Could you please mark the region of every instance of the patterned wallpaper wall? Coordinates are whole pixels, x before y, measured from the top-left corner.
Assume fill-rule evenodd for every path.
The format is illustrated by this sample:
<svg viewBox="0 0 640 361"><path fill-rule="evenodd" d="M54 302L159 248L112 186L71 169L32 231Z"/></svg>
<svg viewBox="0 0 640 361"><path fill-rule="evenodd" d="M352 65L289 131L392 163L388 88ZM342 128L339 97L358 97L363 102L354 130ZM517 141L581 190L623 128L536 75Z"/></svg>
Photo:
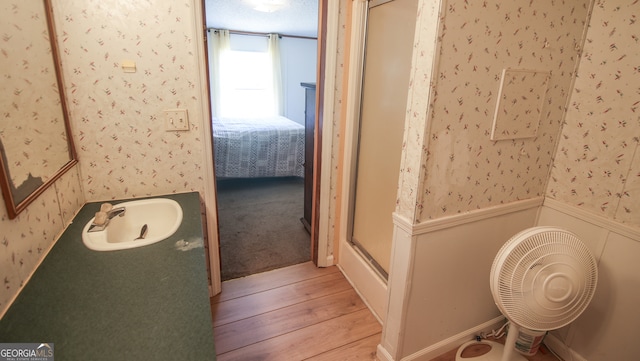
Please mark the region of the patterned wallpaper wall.
<svg viewBox="0 0 640 361"><path fill-rule="evenodd" d="M453 0L444 2L441 12L441 27L439 31L437 63L432 81L434 88L430 107L426 96L420 103L414 99L411 112L429 109L427 126L425 178L422 198L417 205L416 220L426 220L525 199L543 196L570 88L588 12L588 0L559 2L466 1ZM537 137L527 139L491 141L490 136L502 68L542 70L552 72ZM417 49L431 47L433 38L419 37L423 29L418 29ZM420 23L424 27L430 32L430 24ZM417 155L420 149L412 152Z"/></svg>
<svg viewBox="0 0 640 361"><path fill-rule="evenodd" d="M329 226L327 250L328 255L334 255L334 243L341 238L336 225L339 221L339 214L338 210L340 206L337 202L337 194L338 184L341 180L338 177L340 161L339 161L342 156L340 145L341 123L341 115L343 111L342 92L344 77L344 69L345 53L349 50L345 48L347 35L346 30L346 24L350 13L349 9L351 2L347 0L339 0L338 28L337 31L336 68L335 81L333 92L334 96L334 111L330 118L325 115L324 121L331 121L333 129L332 140L333 149L327 150L322 150L330 152L331 156L331 170L329 190L329 207L328 211L329 217Z"/></svg>
<svg viewBox="0 0 640 361"><path fill-rule="evenodd" d="M106 0L65 0L55 2L54 11L61 48L61 54L74 136L79 157L83 188L88 201L102 200L203 190L203 148L201 131L203 120L195 115L201 106L196 48L199 40L193 38L193 0L172 1L168 0L130 1ZM189 132L165 132L163 109L184 108L188 110L191 126ZM136 62L136 73L124 73L120 65L126 60Z"/></svg>
<svg viewBox="0 0 640 361"><path fill-rule="evenodd" d="M26 282L59 235L69 223L84 203L83 193L78 174L78 165L60 178L13 220L9 219L3 202L0 206L0 315L4 312L21 288Z"/></svg>
<svg viewBox="0 0 640 361"><path fill-rule="evenodd" d="M591 19L583 54L562 133L547 192L547 196L590 212L635 227L640 227L640 155L638 151L640 138L640 31L638 22L640 17L640 2L618 1L596 1Z"/></svg>
<svg viewBox="0 0 640 361"><path fill-rule="evenodd" d="M418 223L419 211L422 207L421 201L422 197L423 180L425 168L422 160L429 154L425 152L428 141L428 124L431 113L432 103L434 99L436 82L433 78L437 63L438 44L434 41L437 37L440 26L440 6L439 2L420 0L418 5L412 62L407 100L407 110L403 140L403 148L399 178L399 186L396 213Z"/></svg>
<svg viewBox="0 0 640 361"><path fill-rule="evenodd" d="M10 160L15 184L19 186L29 172L46 180L49 175L69 160L65 139L59 136L62 116L58 98L58 90L52 61L40 62L50 58L50 46L43 3L38 1L12 2L3 2L0 48L0 71L4 96L0 102L3 127L0 132L7 156ZM9 220L3 198L0 207L0 315L4 312L44 256L84 202L77 165L60 178L14 219ZM49 161L44 164L42 154L48 155ZM57 152L63 156L55 160L52 156ZM27 167L31 170L27 172L18 171ZM56 139L61 140L57 145L51 142ZM42 77L46 78L41 82L34 80ZM38 104L39 110L35 111L34 104ZM36 119L44 121L37 124Z"/></svg>

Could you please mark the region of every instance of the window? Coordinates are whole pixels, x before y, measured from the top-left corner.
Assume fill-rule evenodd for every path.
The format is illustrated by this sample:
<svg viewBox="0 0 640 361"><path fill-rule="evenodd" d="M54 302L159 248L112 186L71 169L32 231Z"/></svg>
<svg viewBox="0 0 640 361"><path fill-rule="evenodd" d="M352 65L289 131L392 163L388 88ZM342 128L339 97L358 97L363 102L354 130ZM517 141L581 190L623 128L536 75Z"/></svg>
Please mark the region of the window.
<svg viewBox="0 0 640 361"><path fill-rule="evenodd" d="M248 117L277 115L271 58L268 52L241 51L232 50L227 52L221 62L221 115L225 117Z"/></svg>

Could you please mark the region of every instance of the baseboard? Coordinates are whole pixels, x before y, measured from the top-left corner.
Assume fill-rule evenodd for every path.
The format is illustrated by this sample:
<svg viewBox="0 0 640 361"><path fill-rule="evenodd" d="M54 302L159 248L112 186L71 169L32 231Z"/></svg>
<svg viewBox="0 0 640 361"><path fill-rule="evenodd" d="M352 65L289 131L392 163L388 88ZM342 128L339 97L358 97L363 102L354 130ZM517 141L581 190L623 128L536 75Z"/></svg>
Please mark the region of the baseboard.
<svg viewBox="0 0 640 361"><path fill-rule="evenodd" d="M378 344L377 349L377 353L376 355L378 360L381 361L394 361L393 357L389 354L385 348L380 344Z"/></svg>
<svg viewBox="0 0 640 361"><path fill-rule="evenodd" d="M324 266L325 267L327 267L335 265L334 261L334 257L333 254L326 256L326 262Z"/></svg>
<svg viewBox="0 0 640 361"><path fill-rule="evenodd" d="M499 328L505 321L504 316L500 316L493 319L468 330L462 332L441 341L402 359L402 361L428 361L440 355L458 347L466 342L474 339L476 335L482 332L490 332L491 330Z"/></svg>
<svg viewBox="0 0 640 361"><path fill-rule="evenodd" d="M428 361L434 358L457 348L466 342L473 340L475 336L483 332L489 332L492 330L497 329L504 324L505 320L504 316L499 316L482 324L457 334L434 344L428 347L403 358L399 361ZM391 356L380 343L377 349L377 356L380 361L395 361Z"/></svg>
<svg viewBox="0 0 640 361"><path fill-rule="evenodd" d="M559 357L564 360L581 361L587 361L587 360L570 348L561 340L555 336L551 333L548 333L544 339L544 343L546 347Z"/></svg>

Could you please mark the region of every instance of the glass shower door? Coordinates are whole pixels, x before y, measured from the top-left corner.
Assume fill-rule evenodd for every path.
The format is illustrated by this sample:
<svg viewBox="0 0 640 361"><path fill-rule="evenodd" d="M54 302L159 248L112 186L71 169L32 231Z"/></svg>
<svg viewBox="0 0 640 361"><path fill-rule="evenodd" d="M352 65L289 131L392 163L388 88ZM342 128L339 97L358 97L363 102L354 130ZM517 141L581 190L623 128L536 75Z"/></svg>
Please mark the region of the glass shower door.
<svg viewBox="0 0 640 361"><path fill-rule="evenodd" d="M394 0L392 1L370 1L368 11L364 63L359 135L356 170L355 195L352 211L352 233L351 242L385 278L389 271L393 227L392 214L395 210L409 80L415 24L418 0Z"/></svg>

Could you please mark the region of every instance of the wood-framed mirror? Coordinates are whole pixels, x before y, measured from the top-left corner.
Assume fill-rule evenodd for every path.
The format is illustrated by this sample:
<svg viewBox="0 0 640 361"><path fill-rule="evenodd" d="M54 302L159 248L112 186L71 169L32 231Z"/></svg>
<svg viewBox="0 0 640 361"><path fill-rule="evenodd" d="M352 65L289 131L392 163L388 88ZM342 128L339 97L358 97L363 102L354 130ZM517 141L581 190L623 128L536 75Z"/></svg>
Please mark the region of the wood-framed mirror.
<svg viewBox="0 0 640 361"><path fill-rule="evenodd" d="M78 162L72 140L66 104L53 18L51 0L29 1L18 1L0 0L0 111L0 185L9 217L13 219L61 176Z"/></svg>

